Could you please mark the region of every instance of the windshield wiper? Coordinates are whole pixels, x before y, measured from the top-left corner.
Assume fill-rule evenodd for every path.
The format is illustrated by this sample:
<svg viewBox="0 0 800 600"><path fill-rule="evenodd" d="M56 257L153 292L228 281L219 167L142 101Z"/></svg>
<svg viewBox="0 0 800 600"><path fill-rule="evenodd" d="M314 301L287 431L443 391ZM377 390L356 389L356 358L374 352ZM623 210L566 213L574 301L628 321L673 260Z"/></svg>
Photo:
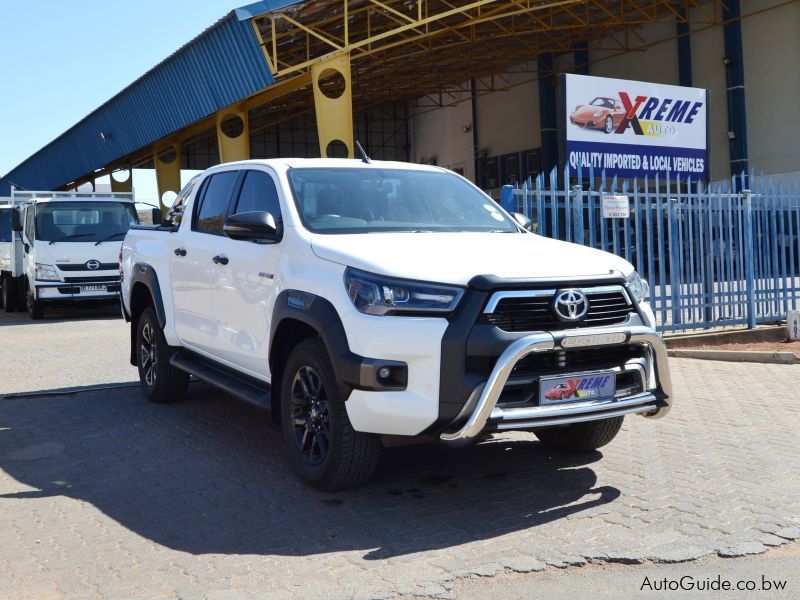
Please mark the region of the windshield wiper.
<svg viewBox="0 0 800 600"><path fill-rule="evenodd" d="M89 236L94 235L91 233L82 233L78 234L72 234L68 235L49 241L49 245L53 245L57 242L67 241L66 240Z"/></svg>
<svg viewBox="0 0 800 600"><path fill-rule="evenodd" d="M123 236L127 233L125 232L117 232L97 241L94 246L97 246L104 242L109 241L110 241L114 238L121 235Z"/></svg>

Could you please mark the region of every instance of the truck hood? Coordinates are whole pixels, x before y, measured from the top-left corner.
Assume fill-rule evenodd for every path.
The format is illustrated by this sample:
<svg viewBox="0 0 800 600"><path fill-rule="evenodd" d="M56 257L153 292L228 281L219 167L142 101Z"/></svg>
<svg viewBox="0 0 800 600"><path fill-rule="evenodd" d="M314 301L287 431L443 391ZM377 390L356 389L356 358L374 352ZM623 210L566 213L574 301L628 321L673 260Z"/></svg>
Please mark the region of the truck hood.
<svg viewBox="0 0 800 600"><path fill-rule="evenodd" d="M476 275L493 275L506 279L576 278L606 275L613 269L628 275L633 269L627 261L615 255L580 245L568 243L531 234L493 233L381 233L350 235L315 235L312 240L312 251L320 258L344 265L383 275L465 286Z"/></svg>
<svg viewBox="0 0 800 600"><path fill-rule="evenodd" d="M36 241L35 246L35 255L37 263L46 264L84 264L90 260L96 260L102 263L118 263L121 241L115 240L95 246L95 242L58 242L52 245L45 241Z"/></svg>

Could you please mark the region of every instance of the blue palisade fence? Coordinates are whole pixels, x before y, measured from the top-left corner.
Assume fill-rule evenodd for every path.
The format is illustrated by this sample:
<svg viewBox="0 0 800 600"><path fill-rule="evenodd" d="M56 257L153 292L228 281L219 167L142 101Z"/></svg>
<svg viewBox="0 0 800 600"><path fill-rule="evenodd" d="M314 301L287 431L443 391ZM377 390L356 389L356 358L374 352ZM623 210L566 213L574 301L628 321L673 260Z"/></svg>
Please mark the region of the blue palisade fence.
<svg viewBox="0 0 800 600"><path fill-rule="evenodd" d="M796 178L791 182L749 173L713 184L666 176L627 181L607 180L604 173L596 174L593 169L579 169L576 180L584 185L571 185L567 170L560 179L556 170L525 182L521 187L504 187L501 204L531 218L536 233L609 251L630 261L651 284L651 299L660 331L694 330L713 327L746 326L783 321L788 310L796 310L800 286L800 187ZM603 198L608 195L627 196L630 218L603 218Z"/></svg>

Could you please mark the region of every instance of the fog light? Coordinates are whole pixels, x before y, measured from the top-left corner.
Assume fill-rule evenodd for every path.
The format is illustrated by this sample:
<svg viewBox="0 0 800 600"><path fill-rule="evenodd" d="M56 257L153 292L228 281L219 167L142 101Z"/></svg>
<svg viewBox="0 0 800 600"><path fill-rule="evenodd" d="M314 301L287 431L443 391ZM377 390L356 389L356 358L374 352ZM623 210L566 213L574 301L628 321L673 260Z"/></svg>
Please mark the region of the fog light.
<svg viewBox="0 0 800 600"><path fill-rule="evenodd" d="M381 379L387 379L390 377L391 373L390 369L387 367L382 367L381 369L380 367L378 374Z"/></svg>

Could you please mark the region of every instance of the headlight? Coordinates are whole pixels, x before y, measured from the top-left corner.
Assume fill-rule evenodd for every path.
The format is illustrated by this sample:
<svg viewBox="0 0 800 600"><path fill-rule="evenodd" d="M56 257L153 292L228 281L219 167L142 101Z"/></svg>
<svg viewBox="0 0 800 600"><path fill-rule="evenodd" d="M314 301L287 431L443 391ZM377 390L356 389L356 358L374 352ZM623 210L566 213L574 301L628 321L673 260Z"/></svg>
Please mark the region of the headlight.
<svg viewBox="0 0 800 600"><path fill-rule="evenodd" d="M463 289L455 287L390 278L361 271L356 269L348 268L343 276L347 293L356 308L361 312L374 315L425 314L445 314L453 311L463 295Z"/></svg>
<svg viewBox="0 0 800 600"><path fill-rule="evenodd" d="M61 278L56 270L54 266L45 264L35 263L36 275L36 280L45 281L61 281Z"/></svg>
<svg viewBox="0 0 800 600"><path fill-rule="evenodd" d="M595 117L596 118L601 116L602 114L602 112L601 111L597 111L593 113L593 117Z"/></svg>
<svg viewBox="0 0 800 600"><path fill-rule="evenodd" d="M636 303L645 302L649 300L650 296L650 290L648 282L635 271L633 271L628 277L628 288Z"/></svg>

